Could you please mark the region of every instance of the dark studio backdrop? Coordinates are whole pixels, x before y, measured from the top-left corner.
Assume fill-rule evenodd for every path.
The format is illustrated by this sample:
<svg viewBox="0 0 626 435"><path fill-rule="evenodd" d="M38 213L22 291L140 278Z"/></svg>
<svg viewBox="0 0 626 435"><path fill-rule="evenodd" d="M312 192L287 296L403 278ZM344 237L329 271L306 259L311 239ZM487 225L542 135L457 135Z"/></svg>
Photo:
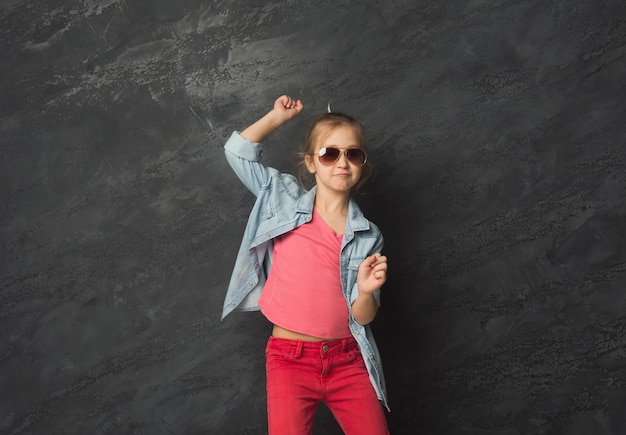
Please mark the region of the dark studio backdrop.
<svg viewBox="0 0 626 435"><path fill-rule="evenodd" d="M285 93L304 100L305 112L266 141L266 163L289 172L310 121L331 103L334 110L353 114L366 125L371 155L379 174L356 199L385 235L391 275L383 291L383 306L373 325L383 357L392 410L387 419L394 434L626 434L626 115L626 3L620 0L441 1L227 1L103 0L64 1L0 0L0 240L0 434L265 434L264 347L271 328L259 313L237 313L220 322L223 298L253 199L226 165L222 147L232 130L243 128L270 109L275 98ZM322 408L316 417L314 434L341 433L328 411Z"/></svg>

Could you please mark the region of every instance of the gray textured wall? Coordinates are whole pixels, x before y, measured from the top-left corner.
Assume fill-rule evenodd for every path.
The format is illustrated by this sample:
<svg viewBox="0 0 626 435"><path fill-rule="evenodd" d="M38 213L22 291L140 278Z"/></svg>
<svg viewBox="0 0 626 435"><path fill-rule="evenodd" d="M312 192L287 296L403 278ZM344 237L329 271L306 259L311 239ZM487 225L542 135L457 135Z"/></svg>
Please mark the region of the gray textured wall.
<svg viewBox="0 0 626 435"><path fill-rule="evenodd" d="M274 98L286 92L305 101L305 114L267 141L267 163L286 170L310 120L332 100L334 109L358 116L366 125L379 175L358 201L386 235L391 274L375 326L388 379L392 411L387 418L394 434L626 434L626 234L625 3L620 0L492 1L226 1L102 0L64 1L0 0L0 232L0 371L0 432L10 434L260 434L265 432L264 347L270 327L259 314L235 314L220 323L221 302L252 199L226 166L221 147L232 130L242 128L270 108ZM314 434L340 433L328 412L320 410Z"/></svg>

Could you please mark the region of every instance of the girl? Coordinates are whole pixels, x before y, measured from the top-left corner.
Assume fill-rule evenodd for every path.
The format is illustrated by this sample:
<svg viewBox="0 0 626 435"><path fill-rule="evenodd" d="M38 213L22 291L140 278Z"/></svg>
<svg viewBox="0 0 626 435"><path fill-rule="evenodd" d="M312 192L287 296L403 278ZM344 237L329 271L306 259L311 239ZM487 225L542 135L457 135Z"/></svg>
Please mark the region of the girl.
<svg viewBox="0 0 626 435"><path fill-rule="evenodd" d="M324 114L315 120L307 135L301 166L316 178L314 187L308 191L292 176L260 164L262 153L261 142L280 126L300 114L304 104L285 95L277 99L272 110L240 133L234 132L224 146L227 160L239 178L257 198L249 218L226 296L222 318L235 309L260 310L274 326L266 350L267 404L270 435L310 434L315 411L319 402L326 403L346 435L389 434L381 403L387 408L385 386L379 354L368 324L374 319L379 305L380 287L386 282L387 258L380 254L384 240L377 227L366 219L350 196L351 190L366 180L369 172L362 126L351 117L337 113Z"/></svg>

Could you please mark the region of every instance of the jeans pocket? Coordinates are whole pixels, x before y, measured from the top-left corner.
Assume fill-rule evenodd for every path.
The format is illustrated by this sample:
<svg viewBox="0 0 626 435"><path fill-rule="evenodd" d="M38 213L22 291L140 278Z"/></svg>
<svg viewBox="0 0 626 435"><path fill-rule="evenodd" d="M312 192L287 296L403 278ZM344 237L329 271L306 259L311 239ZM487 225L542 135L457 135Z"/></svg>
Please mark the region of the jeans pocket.
<svg viewBox="0 0 626 435"><path fill-rule="evenodd" d="M268 370L280 368L286 366L284 365L293 364L295 357L295 350L288 346L284 346L270 340L267 346L265 351L266 359L266 369Z"/></svg>
<svg viewBox="0 0 626 435"><path fill-rule="evenodd" d="M344 355L344 359L346 362L350 362L358 360L360 357L360 352L357 350L352 350L342 354Z"/></svg>
<svg viewBox="0 0 626 435"><path fill-rule="evenodd" d="M284 365L287 359L282 351L268 349L266 352L266 370L269 371L273 369L277 369Z"/></svg>

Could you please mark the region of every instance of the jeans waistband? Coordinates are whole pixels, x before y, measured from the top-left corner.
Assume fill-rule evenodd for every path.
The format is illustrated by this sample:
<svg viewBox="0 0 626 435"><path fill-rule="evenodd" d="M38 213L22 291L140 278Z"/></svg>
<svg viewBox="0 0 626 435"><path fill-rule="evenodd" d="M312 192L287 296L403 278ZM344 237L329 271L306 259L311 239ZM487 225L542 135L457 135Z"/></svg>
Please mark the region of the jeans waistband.
<svg viewBox="0 0 626 435"><path fill-rule="evenodd" d="M328 356L337 355L344 353L351 352L358 349L358 345L356 341L353 337L349 337L345 338L320 342L308 342L304 341L270 337L268 343L268 347L278 348L288 353L296 358L303 355L307 356L324 355Z"/></svg>

